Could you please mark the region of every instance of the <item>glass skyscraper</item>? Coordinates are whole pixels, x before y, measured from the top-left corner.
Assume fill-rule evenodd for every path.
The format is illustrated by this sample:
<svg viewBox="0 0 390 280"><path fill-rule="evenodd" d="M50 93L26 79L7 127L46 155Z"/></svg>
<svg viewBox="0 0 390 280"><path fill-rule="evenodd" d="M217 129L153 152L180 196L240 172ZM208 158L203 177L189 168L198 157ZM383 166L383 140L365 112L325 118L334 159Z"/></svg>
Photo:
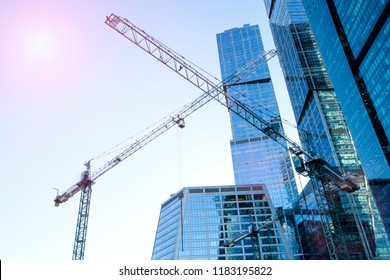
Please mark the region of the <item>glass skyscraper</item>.
<svg viewBox="0 0 390 280"><path fill-rule="evenodd" d="M235 180L235 184L263 184L267 188L271 200L274 206L281 211L280 215L286 237L295 259L300 259L302 253L299 243L296 239L296 233L293 225L286 215L287 209L291 209L298 196L298 192L293 171L289 152L286 148L288 143L281 145L235 114L230 111L230 118L233 138L230 142ZM256 70L236 84L229 86L226 93L244 104L266 121L275 129L284 134L278 106L271 79L268 66L265 62ZM246 24L242 27L236 27L217 34L218 52L222 79L225 79L264 53L264 49L259 26Z"/></svg>
<svg viewBox="0 0 390 280"><path fill-rule="evenodd" d="M369 1L359 0L344 1L340 0L303 0L307 15L315 37L344 115L363 169L385 225L390 240L390 147L389 143L390 133L390 66L390 24L389 20L390 4L388 0Z"/></svg>
<svg viewBox="0 0 390 280"><path fill-rule="evenodd" d="M327 200L332 199L334 207L332 218L332 227L337 223L340 228L339 235L336 230L332 231L333 239L344 244L344 252L338 252L347 259L386 258L390 257L389 245L386 239L383 223L378 214L378 210L372 198L372 193L365 182L358 157L335 89L330 79L301 0L264 0L269 18L271 29L280 60L298 127L302 145L305 150L318 156L335 166L341 167L344 172L349 172L355 176L354 180L362 189L350 196L342 192L333 191L332 197L328 196ZM305 258L314 259L324 259L329 258L329 253L326 249L326 235L322 229L319 216L318 201L314 198L313 185L309 184L301 195L299 201L300 209L294 209L300 214L295 216L299 238Z"/></svg>
<svg viewBox="0 0 390 280"><path fill-rule="evenodd" d="M280 145L237 115L230 111L230 116L233 138L230 142L235 180L235 184L264 184L267 188L273 203L276 207L291 208L294 200L297 198L298 194L289 154L286 148ZM279 110L267 63L236 84L229 87L227 93L247 106L283 134L283 129L280 117ZM226 78L264 53L264 49L258 25L252 25L247 24L240 28L233 28L217 35L217 41L222 80Z"/></svg>
<svg viewBox="0 0 390 280"><path fill-rule="evenodd" d="M152 260L220 260L289 259L293 258L290 248L287 244L280 221L275 218L278 214L269 198L266 187L260 185L247 185L243 186L221 186L184 188L172 196L162 204L152 256ZM237 242L234 240L243 234L250 233L254 228L258 234L251 235Z"/></svg>

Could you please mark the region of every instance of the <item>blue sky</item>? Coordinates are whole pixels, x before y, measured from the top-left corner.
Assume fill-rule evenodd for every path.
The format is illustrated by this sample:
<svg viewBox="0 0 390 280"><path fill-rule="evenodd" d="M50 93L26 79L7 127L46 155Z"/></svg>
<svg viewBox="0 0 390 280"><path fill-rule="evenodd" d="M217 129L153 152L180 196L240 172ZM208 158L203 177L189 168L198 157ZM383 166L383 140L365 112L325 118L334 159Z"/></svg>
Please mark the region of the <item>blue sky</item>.
<svg viewBox="0 0 390 280"><path fill-rule="evenodd" d="M60 207L54 207L55 187L63 191L76 182L84 168L84 162L99 155L120 143L130 144L137 139L131 137L201 95L201 91L136 47L105 24L105 17L113 13L126 18L179 53L215 76L220 77L216 38L216 34L228 29L246 24L260 24L265 49L274 48L262 0L235 1L231 0L193 1L165 0L91 1L72 1L17 0L0 2L1 17L0 22L0 129L1 168L0 225L0 259L71 260L79 199L78 194ZM185 186L202 186L234 184L229 143L231 136L228 112L220 104L210 103L186 119L186 129L173 128L98 179L93 189L85 258L92 260L113 259L150 260L161 203ZM293 121L278 62L275 57L270 63L275 89L283 118ZM116 152L92 161L92 172L115 156ZM294 139L294 131L286 127L288 135Z"/></svg>

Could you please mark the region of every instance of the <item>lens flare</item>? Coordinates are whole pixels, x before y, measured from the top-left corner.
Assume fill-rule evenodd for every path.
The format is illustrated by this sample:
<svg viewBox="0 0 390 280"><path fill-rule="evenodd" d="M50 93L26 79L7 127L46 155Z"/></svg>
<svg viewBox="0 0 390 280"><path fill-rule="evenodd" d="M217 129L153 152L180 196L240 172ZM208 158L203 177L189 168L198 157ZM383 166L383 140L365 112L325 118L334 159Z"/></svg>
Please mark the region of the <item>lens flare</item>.
<svg viewBox="0 0 390 280"><path fill-rule="evenodd" d="M39 30L32 30L28 36L26 36L24 45L26 57L30 59L34 62L38 64L51 63L54 58L55 60L56 53L60 48L58 39L53 32L43 29Z"/></svg>
<svg viewBox="0 0 390 280"><path fill-rule="evenodd" d="M0 55L0 59L2 62L3 71L7 76L8 81L13 83L15 86L24 85L30 85L49 91L50 86L57 87L69 82L75 75L75 65L84 49L82 44L83 40L79 33L75 23L74 13L61 6L51 5L35 5L27 5L19 9L15 9L9 10L6 19L0 20L7 23L6 27L3 25L0 29L0 33L2 36L2 47L3 51Z"/></svg>

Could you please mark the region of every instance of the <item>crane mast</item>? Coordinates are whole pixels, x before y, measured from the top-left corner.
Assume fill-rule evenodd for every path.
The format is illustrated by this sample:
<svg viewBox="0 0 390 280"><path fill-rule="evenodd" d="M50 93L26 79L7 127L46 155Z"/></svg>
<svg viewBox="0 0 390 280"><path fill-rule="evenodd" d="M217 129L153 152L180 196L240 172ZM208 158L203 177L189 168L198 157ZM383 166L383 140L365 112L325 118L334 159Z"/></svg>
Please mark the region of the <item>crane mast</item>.
<svg viewBox="0 0 390 280"><path fill-rule="evenodd" d="M348 252L345 240L343 237L341 226L337 216L331 214L328 209L333 209L335 202L331 194L332 192L331 186L335 186L337 190L344 191L350 193L357 191L359 188L353 181L348 178L337 168L332 166L322 159L305 151L297 144L282 133L276 128L255 113L247 106L234 98L227 93L226 89L227 83L222 87L216 86L213 82L197 69L197 67L180 55L126 19L111 13L106 19L106 24L140 48L197 87L207 94L212 88L215 94L214 99L255 127L272 139L290 151L293 160L294 166L298 173L311 178L313 183L313 190L319 210L329 254L331 259L348 259ZM339 238L334 238L334 236L339 236Z"/></svg>
<svg viewBox="0 0 390 280"><path fill-rule="evenodd" d="M81 192L79 206L76 231L72 259L75 260L82 260L84 257L85 247L85 243L87 231L89 214L90 205L93 181L90 178L90 162L88 161L85 165L87 170L82 173L80 184L82 186L80 192Z"/></svg>

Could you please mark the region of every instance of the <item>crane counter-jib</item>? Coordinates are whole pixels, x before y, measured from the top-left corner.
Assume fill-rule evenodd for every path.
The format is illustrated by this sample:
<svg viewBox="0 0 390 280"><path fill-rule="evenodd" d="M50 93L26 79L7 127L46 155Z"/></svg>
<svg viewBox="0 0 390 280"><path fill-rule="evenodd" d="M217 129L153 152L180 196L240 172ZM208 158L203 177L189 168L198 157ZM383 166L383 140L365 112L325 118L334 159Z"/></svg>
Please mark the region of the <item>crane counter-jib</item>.
<svg viewBox="0 0 390 280"><path fill-rule="evenodd" d="M56 197L54 201L55 202L55 206L59 206L59 204L63 203L70 199L73 195L80 191L80 190L82 187L82 186L79 182L71 187L62 194Z"/></svg>
<svg viewBox="0 0 390 280"><path fill-rule="evenodd" d="M68 200L81 190L83 187L92 185L92 181L90 179L90 175L89 171L84 171L82 174L81 179L80 181L73 185L69 188L62 194L56 197L54 201L55 202L55 206L60 206L58 205L65 202Z"/></svg>

